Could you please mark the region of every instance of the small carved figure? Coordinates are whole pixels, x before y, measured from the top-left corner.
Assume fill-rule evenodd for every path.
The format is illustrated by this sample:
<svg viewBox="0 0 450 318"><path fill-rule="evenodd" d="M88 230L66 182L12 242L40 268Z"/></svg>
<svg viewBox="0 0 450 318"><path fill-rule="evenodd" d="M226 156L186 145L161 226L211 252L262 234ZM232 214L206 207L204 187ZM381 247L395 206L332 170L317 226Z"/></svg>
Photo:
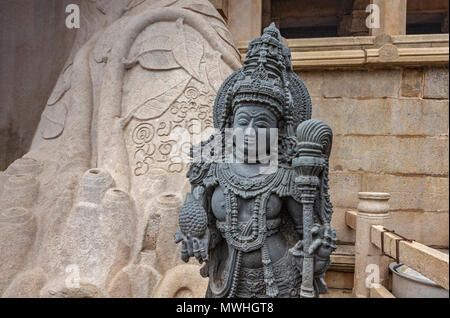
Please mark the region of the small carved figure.
<svg viewBox="0 0 450 318"><path fill-rule="evenodd" d="M214 104L214 124L219 132L208 140L193 148L192 153L207 152L214 160L194 160L188 173L191 189L179 214L179 230L175 235L175 242L182 242L181 257L186 262L193 256L201 263L206 262L201 271L202 277L210 277L206 297L316 297L327 290L323 277L330 263L330 255L335 248L336 234L330 226L332 207L328 193L328 163L332 142L332 133L330 127L321 121L311 119L311 101L305 85L293 71L290 51L283 43L278 29L272 24L264 30L263 35L250 42L243 67L229 76L221 86ZM231 152L227 151L227 129L244 130L244 136L240 139L233 135ZM270 154L272 149L277 149L275 170L268 170L269 164L261 158ZM255 161L250 157L251 148L258 154ZM274 128L278 134L277 138L271 138Z"/></svg>

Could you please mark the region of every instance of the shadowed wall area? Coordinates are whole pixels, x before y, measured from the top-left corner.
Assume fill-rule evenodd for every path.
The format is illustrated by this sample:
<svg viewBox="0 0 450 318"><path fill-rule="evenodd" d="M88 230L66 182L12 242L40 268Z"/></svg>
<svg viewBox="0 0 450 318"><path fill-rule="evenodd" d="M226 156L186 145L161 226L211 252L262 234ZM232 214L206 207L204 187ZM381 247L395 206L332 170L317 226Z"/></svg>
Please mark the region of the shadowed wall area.
<svg viewBox="0 0 450 318"><path fill-rule="evenodd" d="M55 84L59 74L69 54L77 32L73 29L66 29L65 24L66 15L65 8L70 3L75 3L79 1L68 0L36 1L32 0L1 0L0 5L0 170L5 170L9 164L26 153L30 146L46 102Z"/></svg>

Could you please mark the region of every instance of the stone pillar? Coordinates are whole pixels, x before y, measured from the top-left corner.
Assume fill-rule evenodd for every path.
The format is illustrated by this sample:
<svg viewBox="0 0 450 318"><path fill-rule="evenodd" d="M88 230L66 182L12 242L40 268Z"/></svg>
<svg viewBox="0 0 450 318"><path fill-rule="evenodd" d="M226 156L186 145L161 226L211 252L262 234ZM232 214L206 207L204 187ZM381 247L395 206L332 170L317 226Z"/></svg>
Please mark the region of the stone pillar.
<svg viewBox="0 0 450 318"><path fill-rule="evenodd" d="M389 206L388 201L390 197L389 193L366 192L359 192L359 198L358 211L356 225L355 259L354 288L353 292L355 296L364 298L369 297L370 287L366 280L370 283L378 283L386 286L388 275L388 267L389 259L381 254L381 250L371 243L371 239L370 234L372 225L385 225L389 215ZM377 270L379 274L378 278Z"/></svg>
<svg viewBox="0 0 450 318"><path fill-rule="evenodd" d="M407 4L407 0L371 0L371 4L377 5L379 7L380 21L380 28L374 28L370 29L370 34L376 36L383 34L394 35L402 35L406 34L406 22Z"/></svg>
<svg viewBox="0 0 450 318"><path fill-rule="evenodd" d="M242 41L249 41L256 37L260 37L262 30L262 0L244 0L240 1L228 1L228 27L232 35L235 42Z"/></svg>

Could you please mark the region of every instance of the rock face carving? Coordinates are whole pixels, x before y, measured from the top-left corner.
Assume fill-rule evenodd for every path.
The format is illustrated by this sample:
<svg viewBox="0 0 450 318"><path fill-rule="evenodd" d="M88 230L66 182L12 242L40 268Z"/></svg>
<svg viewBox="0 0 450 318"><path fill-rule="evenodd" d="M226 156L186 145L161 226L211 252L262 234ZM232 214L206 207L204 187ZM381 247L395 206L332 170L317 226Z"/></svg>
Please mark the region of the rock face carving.
<svg viewBox="0 0 450 318"><path fill-rule="evenodd" d="M214 106L214 123L219 132L193 148L192 155L194 160L188 173L191 189L179 213L179 231L175 233L175 242L181 242L181 258L186 262L193 256L202 263L206 262L201 271L202 277L210 277L206 297L295 297L312 298L328 291L323 277L330 263L330 254L336 247L336 233L330 226L332 208L328 192L328 163L332 142L332 132L330 127L321 121L311 119L311 102L305 86L292 69L290 50L283 43L278 29L273 24L265 29L262 36L251 41L243 67L236 71L226 79L219 90ZM273 161L267 161L267 156L278 158ZM273 130L278 133L272 138ZM274 169L269 171L270 164Z"/></svg>
<svg viewBox="0 0 450 318"><path fill-rule="evenodd" d="M221 16L207 0L118 0L110 1L90 0L81 2L82 23L71 54L48 101L29 153L17 160L4 172L0 172L0 295L7 297L102 297L203 296L208 281L201 278L196 264L184 264L177 258L180 251L172 240L172 234L177 228L177 214L187 189L185 178L188 166L179 156L176 147L189 150L193 143L188 140L180 144L178 131L213 128L212 105L220 85L231 72L240 67L240 57Z"/></svg>

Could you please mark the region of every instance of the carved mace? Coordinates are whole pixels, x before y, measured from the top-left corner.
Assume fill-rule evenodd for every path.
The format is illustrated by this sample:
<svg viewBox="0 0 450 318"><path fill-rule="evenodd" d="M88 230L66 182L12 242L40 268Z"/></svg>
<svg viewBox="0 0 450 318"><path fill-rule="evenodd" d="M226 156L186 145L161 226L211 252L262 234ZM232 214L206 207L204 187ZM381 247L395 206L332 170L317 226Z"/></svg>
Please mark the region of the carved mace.
<svg viewBox="0 0 450 318"><path fill-rule="evenodd" d="M295 168L298 175L294 181L300 194L301 201L303 208L303 265L302 282L300 294L301 298L314 298L315 294L313 282L314 278L314 253L309 251L312 243L312 228L314 224L314 203L316 199L321 182L320 176L327 162L327 151L331 143L332 137L332 130L327 124L319 120L308 120L301 123L297 128L298 150L298 157L293 159L292 164Z"/></svg>

